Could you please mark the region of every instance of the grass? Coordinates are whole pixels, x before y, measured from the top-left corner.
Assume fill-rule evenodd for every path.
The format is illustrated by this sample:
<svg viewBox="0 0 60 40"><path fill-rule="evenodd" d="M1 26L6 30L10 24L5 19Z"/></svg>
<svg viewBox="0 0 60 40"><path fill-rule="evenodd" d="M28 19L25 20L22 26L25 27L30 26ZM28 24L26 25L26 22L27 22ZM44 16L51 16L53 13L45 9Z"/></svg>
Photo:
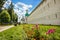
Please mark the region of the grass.
<svg viewBox="0 0 60 40"><path fill-rule="evenodd" d="M25 38L26 34L25 34L23 29L22 26L22 25L18 26L17 26L4 31L0 33L0 40L25 40L22 38Z"/></svg>
<svg viewBox="0 0 60 40"><path fill-rule="evenodd" d="M25 31L31 30L31 29L33 25L31 24L21 24L23 25L19 25L9 29L2 32L0 32L0 40L27 40L27 33ZM60 26L47 26L39 25L40 36L46 36L46 34L44 33L48 32L46 31L52 28L55 28L56 30L55 34L54 35L56 39L57 40L59 40L60 38ZM25 28L25 29L24 30L24 28ZM49 37L50 37L50 36L49 35Z"/></svg>

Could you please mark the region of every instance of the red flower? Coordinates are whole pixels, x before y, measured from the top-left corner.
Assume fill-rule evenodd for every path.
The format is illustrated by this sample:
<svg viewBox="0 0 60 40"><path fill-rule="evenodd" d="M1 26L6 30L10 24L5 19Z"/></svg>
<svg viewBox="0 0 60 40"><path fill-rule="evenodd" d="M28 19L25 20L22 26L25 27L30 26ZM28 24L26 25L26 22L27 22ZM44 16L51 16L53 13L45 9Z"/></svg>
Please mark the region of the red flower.
<svg viewBox="0 0 60 40"><path fill-rule="evenodd" d="M46 33L46 34L50 34L55 32L55 29L49 29Z"/></svg>

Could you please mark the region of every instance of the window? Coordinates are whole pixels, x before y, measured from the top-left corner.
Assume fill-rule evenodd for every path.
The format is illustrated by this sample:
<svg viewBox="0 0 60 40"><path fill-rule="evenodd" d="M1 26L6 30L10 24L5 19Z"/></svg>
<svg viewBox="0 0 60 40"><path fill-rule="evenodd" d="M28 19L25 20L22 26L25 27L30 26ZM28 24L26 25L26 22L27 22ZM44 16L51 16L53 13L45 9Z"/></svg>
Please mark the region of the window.
<svg viewBox="0 0 60 40"><path fill-rule="evenodd" d="M60 19L60 12L57 12L57 19Z"/></svg>
<svg viewBox="0 0 60 40"><path fill-rule="evenodd" d="M49 3L48 6L49 8Z"/></svg>
<svg viewBox="0 0 60 40"><path fill-rule="evenodd" d="M54 0L55 5L56 4L56 0Z"/></svg>
<svg viewBox="0 0 60 40"><path fill-rule="evenodd" d="M57 14L55 14L55 15L57 19Z"/></svg>

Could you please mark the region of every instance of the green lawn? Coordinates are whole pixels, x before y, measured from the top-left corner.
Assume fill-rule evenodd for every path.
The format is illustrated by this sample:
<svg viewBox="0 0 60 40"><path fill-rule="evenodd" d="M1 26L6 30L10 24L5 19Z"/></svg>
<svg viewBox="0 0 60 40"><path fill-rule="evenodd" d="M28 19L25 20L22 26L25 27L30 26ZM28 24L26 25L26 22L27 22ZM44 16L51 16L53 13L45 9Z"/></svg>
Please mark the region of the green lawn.
<svg viewBox="0 0 60 40"><path fill-rule="evenodd" d="M0 40L27 40L28 37L26 31L32 30L33 25L31 24L26 24L22 25L19 25L9 29L2 32L0 32ZM60 26L47 26L39 25L39 27L40 37L43 36L43 37L52 38L52 36L51 35L47 36L46 35L45 33L50 29L53 28L55 28L56 31L55 32L53 36L54 36L55 40L60 40ZM33 40L32 38L31 40Z"/></svg>
<svg viewBox="0 0 60 40"><path fill-rule="evenodd" d="M17 26L10 29L4 31L0 33L0 40L24 40L23 37L24 39L26 35L22 27L22 25L18 26Z"/></svg>

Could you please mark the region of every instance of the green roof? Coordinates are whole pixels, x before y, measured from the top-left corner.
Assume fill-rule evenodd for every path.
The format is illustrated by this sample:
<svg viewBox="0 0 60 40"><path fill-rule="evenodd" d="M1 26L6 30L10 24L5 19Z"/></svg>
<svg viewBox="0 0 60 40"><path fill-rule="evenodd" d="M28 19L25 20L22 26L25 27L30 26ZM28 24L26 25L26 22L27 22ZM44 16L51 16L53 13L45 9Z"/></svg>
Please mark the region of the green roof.
<svg viewBox="0 0 60 40"><path fill-rule="evenodd" d="M28 17L30 15L27 13L24 15Z"/></svg>

